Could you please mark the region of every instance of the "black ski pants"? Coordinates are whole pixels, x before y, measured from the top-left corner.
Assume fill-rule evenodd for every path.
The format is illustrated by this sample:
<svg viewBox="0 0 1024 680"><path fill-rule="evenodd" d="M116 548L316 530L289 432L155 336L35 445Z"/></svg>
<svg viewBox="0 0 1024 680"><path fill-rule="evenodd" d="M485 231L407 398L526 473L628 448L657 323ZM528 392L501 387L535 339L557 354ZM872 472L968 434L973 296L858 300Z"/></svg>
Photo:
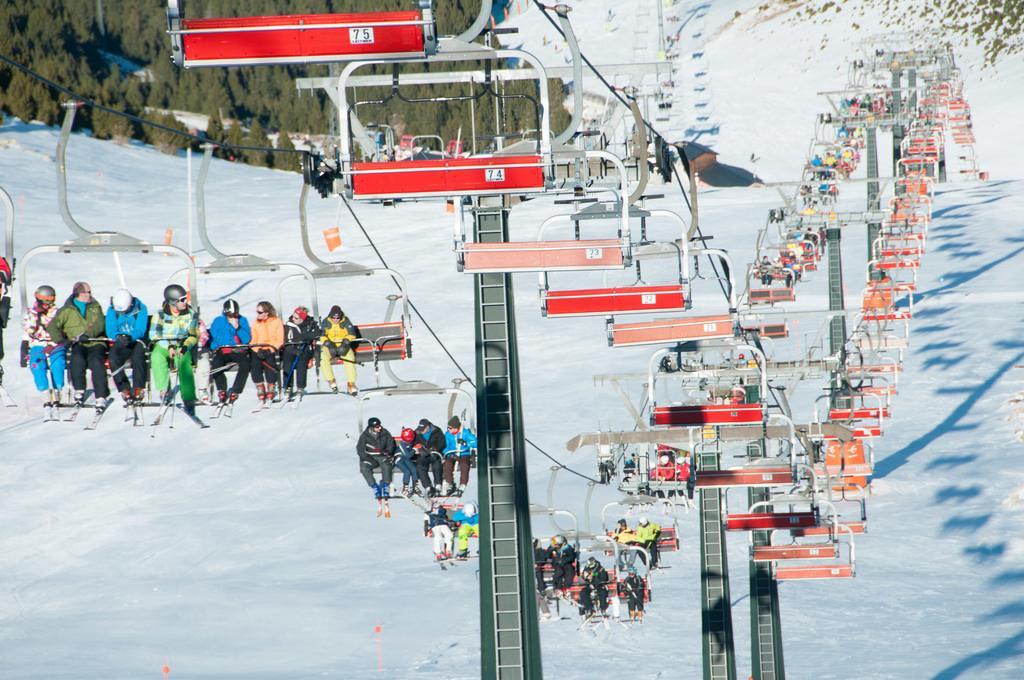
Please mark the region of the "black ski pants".
<svg viewBox="0 0 1024 680"><path fill-rule="evenodd" d="M580 603L584 614L590 614L594 613L594 600L596 596L601 614L606 611L608 604L608 590L604 587L585 587L581 589L580 598Z"/></svg>
<svg viewBox="0 0 1024 680"><path fill-rule="evenodd" d="M374 477L374 470L381 469L381 481L390 485L393 479L393 460L391 456L380 454L367 454L360 457L360 461L359 468L362 475L369 487L373 488L377 483Z"/></svg>
<svg viewBox="0 0 1024 680"><path fill-rule="evenodd" d="M134 341L127 346L123 346L116 343L110 349L109 358L110 370L114 375L113 380L118 393L132 388L140 389L146 386L148 370L146 355L146 348L142 342ZM131 379L130 384L126 372L131 369ZM117 372L127 362L128 366Z"/></svg>
<svg viewBox="0 0 1024 680"><path fill-rule="evenodd" d="M424 488L441 486L443 470L441 454L435 451L426 452L421 450L416 463L419 479ZM432 473L432 477L428 475L428 471Z"/></svg>
<svg viewBox="0 0 1024 680"><path fill-rule="evenodd" d="M70 376L74 390L86 390L86 368L92 373L92 381L95 397L100 400L109 397L109 392L105 362L107 351L106 344L93 344L87 345L79 343L73 343L70 350Z"/></svg>
<svg viewBox="0 0 1024 680"><path fill-rule="evenodd" d="M252 379L254 383L272 383L276 385L279 371L277 357L274 352L267 350L256 350L252 352L250 370Z"/></svg>
<svg viewBox="0 0 1024 680"><path fill-rule="evenodd" d="M248 350L233 350L226 352L217 350L212 353L211 370L218 391L227 391L227 384L226 371L216 371L220 368L232 363L237 365L237 371L231 392L240 394L244 389L249 372L249 355Z"/></svg>
<svg viewBox="0 0 1024 680"><path fill-rule="evenodd" d="M308 362L312 355L312 348L308 345L301 346L287 345L283 348L281 365L282 375L282 389L292 387L305 391L307 385Z"/></svg>
<svg viewBox="0 0 1024 680"><path fill-rule="evenodd" d="M553 586L555 589L562 590L570 588L573 585L575 577L575 571L572 564L563 564L553 563Z"/></svg>

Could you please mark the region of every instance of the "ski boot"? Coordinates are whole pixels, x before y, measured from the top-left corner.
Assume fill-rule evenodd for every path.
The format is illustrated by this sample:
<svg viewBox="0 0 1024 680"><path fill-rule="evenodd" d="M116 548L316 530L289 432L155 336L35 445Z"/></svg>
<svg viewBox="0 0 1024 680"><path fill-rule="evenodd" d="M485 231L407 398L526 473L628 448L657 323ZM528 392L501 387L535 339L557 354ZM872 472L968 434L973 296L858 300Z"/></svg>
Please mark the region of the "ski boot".
<svg viewBox="0 0 1024 680"><path fill-rule="evenodd" d="M380 489L381 498L386 501L390 499L390 483L381 482L379 485Z"/></svg>
<svg viewBox="0 0 1024 680"><path fill-rule="evenodd" d="M257 396L259 401L261 405L266 404L267 400L267 388L266 383L256 383Z"/></svg>
<svg viewBox="0 0 1024 680"><path fill-rule="evenodd" d="M233 404L238 400L239 394L233 390L228 393L228 403Z"/></svg>
<svg viewBox="0 0 1024 680"><path fill-rule="evenodd" d="M466 487L465 485L459 485L454 491L453 489L452 495L456 497L462 497L465 491Z"/></svg>
<svg viewBox="0 0 1024 680"><path fill-rule="evenodd" d="M446 557L444 553L435 553L435 560L439 562L443 561L447 558Z"/></svg>
<svg viewBox="0 0 1024 680"><path fill-rule="evenodd" d="M416 496L421 495L421 490L420 490L418 481L413 481L410 490L410 495Z"/></svg>
<svg viewBox="0 0 1024 680"><path fill-rule="evenodd" d="M338 389L337 385L335 381L328 381L328 387L330 391L334 394L338 394Z"/></svg>
<svg viewBox="0 0 1024 680"><path fill-rule="evenodd" d="M132 406L142 406L144 402L145 390L140 387L134 389L133 391Z"/></svg>
<svg viewBox="0 0 1024 680"><path fill-rule="evenodd" d="M124 407L127 408L132 405L133 397L131 390L125 389L120 391L120 395L124 402Z"/></svg>
<svg viewBox="0 0 1024 680"><path fill-rule="evenodd" d="M403 483L400 493L402 496L408 498L410 495L410 489L409 485Z"/></svg>
<svg viewBox="0 0 1024 680"><path fill-rule="evenodd" d="M439 493L437 487L431 486L426 489L426 498L432 499L438 497Z"/></svg>
<svg viewBox="0 0 1024 680"><path fill-rule="evenodd" d="M82 407L85 403L85 390L75 390L73 394L73 400L76 406Z"/></svg>
<svg viewBox="0 0 1024 680"><path fill-rule="evenodd" d="M219 404L223 405L228 403L228 396L227 391L221 389L218 393L218 400Z"/></svg>
<svg viewBox="0 0 1024 680"><path fill-rule="evenodd" d="M377 483L372 486L373 491L375 499L382 500L382 491L381 484Z"/></svg>
<svg viewBox="0 0 1024 680"><path fill-rule="evenodd" d="M355 383L351 382L348 382L347 385L348 394L354 396L358 395L358 390Z"/></svg>
<svg viewBox="0 0 1024 680"><path fill-rule="evenodd" d="M455 558L460 561L464 561L468 560L468 549L466 550L461 550L456 553Z"/></svg>

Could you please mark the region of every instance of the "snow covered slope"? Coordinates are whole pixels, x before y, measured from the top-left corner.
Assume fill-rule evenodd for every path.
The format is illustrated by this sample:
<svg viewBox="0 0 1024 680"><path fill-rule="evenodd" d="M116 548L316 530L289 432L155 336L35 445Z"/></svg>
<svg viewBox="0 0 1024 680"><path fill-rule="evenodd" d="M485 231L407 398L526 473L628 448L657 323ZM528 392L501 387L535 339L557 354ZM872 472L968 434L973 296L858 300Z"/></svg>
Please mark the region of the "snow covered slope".
<svg viewBox="0 0 1024 680"><path fill-rule="evenodd" d="M353 450L359 419L377 414L393 432L422 418L444 419L443 399L375 402L362 413L349 397L310 397L301 408L250 414L247 407L203 432L181 419L155 435L125 427L115 407L93 434L71 424L44 424L27 372L15 367L19 336L9 328L5 336L7 387L25 407L0 413L0 676L7 678L135 678L156 675L168 663L172 678L379 678L478 678L477 580L472 562L443 572L433 565L418 510L395 500L392 520L376 520L371 495L358 475ZM1021 107L1014 81L968 81L966 92L974 111L981 163L999 177L988 183L940 187L912 325L912 340L892 418L878 447L870 532L858 541L858 577L850 582L782 584L782 622L790 678L1019 678L1024 661L1024 468L1019 397L1024 389L1021 214L1024 188L1015 134L996 116ZM609 351L600 319L545 320L538 313L534 276L516 279L527 430L532 440L585 476L595 473L591 452L566 453L562 444L573 435L601 426L628 427L629 418L612 392L593 389L593 373L642 371L649 351ZM699 676L700 617L695 520L682 523L683 548L654 579L654 600L644 627L580 634L573 619L543 624L544 666L549 678ZM75 135L68 152L72 212L87 228L119 230L157 242L173 227L175 244L188 244L185 160ZM456 272L450 252L450 218L439 205L355 208L389 264L408 278L412 300L465 369L473 366L471 281ZM297 223L299 176L217 162L209 174L207 208L211 239L223 250L303 262ZM776 153L734 142L737 156L755 151L785 178L796 174L814 113L824 105L810 93L842 86L842 49L823 51L819 71L781 85L777 78L754 77L740 99L716 76L715 109L745 133L723 126L721 145L770 123L780 139ZM55 129L10 121L0 128L0 183L16 200L18 252L68 238L55 204ZM722 190L701 194L704 228L741 263L752 256L754 233L778 198L763 190ZM119 284L111 256L40 257L20 285L54 284L62 298L75 280L88 279L102 300ZM274 275L206 277L199 284L204 317L211 318L230 295L250 314L258 300L276 300ZM368 280L321 285L320 308L337 301L357 321L382 319L390 284ZM310 202L312 231L340 224L345 248L323 258L375 263L374 253L337 200ZM414 356L401 375L443 383L460 376L419 320L414 321ZM177 266L169 257L121 256L128 285L151 305ZM736 642L742 678L750 669L744 543L730 539ZM726 74L785 56L786 50L761 50L751 59L734 25L717 37L736 46L713 63ZM844 235L848 295L859 295L865 247L863 233ZM512 221L523 238L558 207L540 200L517 206ZM562 471L556 484L558 505L582 513L586 481ZM550 460L529 449L532 499L544 503ZM695 313L714 313L723 307L714 281L695 287ZM801 288L801 306L823 307L825 279L818 277ZM770 44L797 44L803 29L778 23ZM793 409L807 420L819 386L807 386ZM285 309L305 301L297 283L285 290ZM863 205L863 190L853 187L842 198L850 206ZM617 495L598 487L592 506L596 510ZM804 108L778 102L782 95L808 98ZM662 205L682 211L681 201L668 190ZM535 533L548 536L554 528L538 519ZM1020 79L1016 60L1000 71ZM818 331L804 319L795 336ZM363 367L361 384L374 380Z"/></svg>

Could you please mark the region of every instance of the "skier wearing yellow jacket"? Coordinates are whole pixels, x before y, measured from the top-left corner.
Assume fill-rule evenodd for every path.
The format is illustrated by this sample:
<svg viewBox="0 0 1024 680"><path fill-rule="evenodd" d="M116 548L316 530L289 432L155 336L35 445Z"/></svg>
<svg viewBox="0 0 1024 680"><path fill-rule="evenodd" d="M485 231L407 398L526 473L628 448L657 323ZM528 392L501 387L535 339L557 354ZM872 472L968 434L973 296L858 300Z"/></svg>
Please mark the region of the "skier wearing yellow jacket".
<svg viewBox="0 0 1024 680"><path fill-rule="evenodd" d="M191 348L198 343L198 315L188 304L188 294L182 286L172 283L164 289L164 303L152 317L150 328L150 338L152 345L151 360L154 386L162 400L174 397L168 391L170 379L170 364L173 360L178 377L178 383L185 411L191 415L195 415L196 389L192 366Z"/></svg>
<svg viewBox="0 0 1024 680"><path fill-rule="evenodd" d="M659 560L659 556L657 542L661 532L661 526L656 523L652 522L646 517L641 517L635 532L637 540L651 555L651 568L657 566Z"/></svg>
<svg viewBox="0 0 1024 680"><path fill-rule="evenodd" d="M332 363L336 359L340 359L343 364L347 380L347 392L353 395L357 394L355 353L353 345L358 338L357 330L338 305L333 305L327 319L322 323L323 334L320 338L319 343L321 347L320 354L321 370L332 391L337 392L337 388Z"/></svg>

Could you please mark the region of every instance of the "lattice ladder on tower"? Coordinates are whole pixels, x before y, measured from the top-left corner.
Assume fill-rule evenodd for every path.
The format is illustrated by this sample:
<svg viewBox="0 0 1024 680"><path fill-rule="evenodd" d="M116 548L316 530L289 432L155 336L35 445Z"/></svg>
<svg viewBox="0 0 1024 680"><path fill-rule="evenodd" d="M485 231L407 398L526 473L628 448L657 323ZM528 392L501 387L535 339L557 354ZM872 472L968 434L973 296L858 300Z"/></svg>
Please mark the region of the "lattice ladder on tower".
<svg viewBox="0 0 1024 680"><path fill-rule="evenodd" d="M706 680L732 680L736 677L730 595L724 525L723 490L716 488L700 488L698 501L702 561L701 592L703 631L704 676ZM704 440L696 446L699 469L713 471L720 469L721 459L720 442L716 439ZM714 437L714 428L708 428L706 433Z"/></svg>
<svg viewBox="0 0 1024 680"><path fill-rule="evenodd" d="M514 427L513 419L521 417L513 401L519 397L512 393L510 386L518 369L513 363L515 338L510 335L510 322L513 318L511 277L504 273L484 273L474 277L478 303L477 332L482 341L482 351L478 356L478 400L483 400L488 407L477 409L482 420L480 430L487 438L486 475L491 497L486 513L481 519L489 524L489 531L482 534L490 542L481 559L490 559L492 582L481 587L493 590L498 677L527 677L522 622L527 615L536 618L536 612L524 612L521 608L523 586L520 547L517 542L519 517L514 490L514 457L523 453L524 442L514 440L522 429ZM492 209L478 208L475 217L477 240L501 242L507 232L507 214L500 206Z"/></svg>

